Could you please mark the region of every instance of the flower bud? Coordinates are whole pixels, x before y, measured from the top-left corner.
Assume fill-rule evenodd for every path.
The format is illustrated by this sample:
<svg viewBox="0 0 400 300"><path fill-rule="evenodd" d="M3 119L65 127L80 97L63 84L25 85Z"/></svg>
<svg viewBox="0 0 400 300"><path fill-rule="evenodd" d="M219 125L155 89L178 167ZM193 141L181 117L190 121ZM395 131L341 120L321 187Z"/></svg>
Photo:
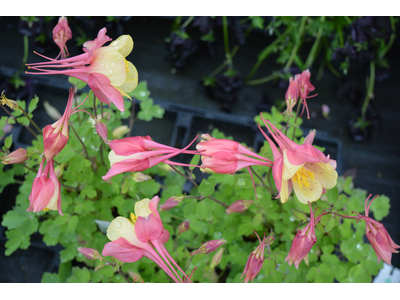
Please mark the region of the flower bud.
<svg viewBox="0 0 400 300"><path fill-rule="evenodd" d="M108 141L108 131L106 125L102 122L98 120L95 120L95 127L96 131L104 141L106 144Z"/></svg>
<svg viewBox="0 0 400 300"><path fill-rule="evenodd" d="M120 126L114 129L112 133L112 137L115 139L120 138L125 135L125 134L129 132L129 130L128 126L124 125L123 125L121 126Z"/></svg>
<svg viewBox="0 0 400 300"><path fill-rule="evenodd" d="M170 197L164 204L160 205L160 212L163 211L171 209L179 204L184 198L184 196L179 196L181 197Z"/></svg>
<svg viewBox="0 0 400 300"><path fill-rule="evenodd" d="M210 265L211 268L215 268L220 262L223 254L224 248L220 248L222 249L219 249L213 257L211 262Z"/></svg>
<svg viewBox="0 0 400 300"><path fill-rule="evenodd" d="M201 247L197 250L191 253L190 255L202 254L206 254L210 253L214 251L222 245L226 243L227 241L224 239L221 239L217 240L212 240L205 243L202 243Z"/></svg>
<svg viewBox="0 0 400 300"><path fill-rule="evenodd" d="M58 165L54 170L56 177L59 178L62 176L64 169L64 164L60 164L62 165Z"/></svg>
<svg viewBox="0 0 400 300"><path fill-rule="evenodd" d="M189 222L190 221L186 220L185 221L181 223L178 227L179 233L178 231L178 235L182 234L182 233L187 231L188 229L189 231Z"/></svg>
<svg viewBox="0 0 400 300"><path fill-rule="evenodd" d="M137 182L141 182L149 180L153 179L152 178L151 176L144 174L140 172L134 172L131 176L134 181Z"/></svg>
<svg viewBox="0 0 400 300"><path fill-rule="evenodd" d="M226 210L226 214L239 213L247 210L249 207L254 201L250 200L237 200L229 206Z"/></svg>
<svg viewBox="0 0 400 300"><path fill-rule="evenodd" d="M88 248L80 247L76 250L81 253L87 258L92 260L99 259L100 259L102 262L103 258L97 250L93 248Z"/></svg>
<svg viewBox="0 0 400 300"><path fill-rule="evenodd" d="M16 150L3 157L2 158L2 163L6 165L9 164L15 164L22 163L28 159L27 150L23 149L24 148L20 148Z"/></svg>
<svg viewBox="0 0 400 300"><path fill-rule="evenodd" d="M66 42L72 38L72 32L68 24L67 18L63 16L61 18L60 16L58 23L54 28L52 34L53 32L53 39L54 41L60 49L60 52L59 57L61 54L61 59L65 59L64 58L69 55L66 45Z"/></svg>

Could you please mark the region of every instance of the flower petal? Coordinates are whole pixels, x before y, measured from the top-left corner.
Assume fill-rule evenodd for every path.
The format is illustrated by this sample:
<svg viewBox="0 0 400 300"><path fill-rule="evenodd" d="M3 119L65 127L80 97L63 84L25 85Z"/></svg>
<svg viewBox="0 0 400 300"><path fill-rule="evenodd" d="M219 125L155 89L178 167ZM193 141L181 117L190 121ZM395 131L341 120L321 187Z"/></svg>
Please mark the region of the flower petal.
<svg viewBox="0 0 400 300"><path fill-rule="evenodd" d="M104 256L112 256L116 258L121 261L129 263L134 262L140 260L143 256L143 250L129 243L126 239L122 237L114 241L105 244L102 254Z"/></svg>
<svg viewBox="0 0 400 300"><path fill-rule="evenodd" d="M305 169L306 169L312 172L316 180L321 184L322 188L329 189L330 189L336 186L338 175L335 169L328 163L307 163L304 165Z"/></svg>
<svg viewBox="0 0 400 300"><path fill-rule="evenodd" d="M295 192L298 199L301 203L306 204L309 202L317 201L321 196L322 194L322 188L320 183L316 180L310 180L309 182L310 186L308 187L303 184L301 188L298 183L293 180L291 180L293 185L294 191Z"/></svg>

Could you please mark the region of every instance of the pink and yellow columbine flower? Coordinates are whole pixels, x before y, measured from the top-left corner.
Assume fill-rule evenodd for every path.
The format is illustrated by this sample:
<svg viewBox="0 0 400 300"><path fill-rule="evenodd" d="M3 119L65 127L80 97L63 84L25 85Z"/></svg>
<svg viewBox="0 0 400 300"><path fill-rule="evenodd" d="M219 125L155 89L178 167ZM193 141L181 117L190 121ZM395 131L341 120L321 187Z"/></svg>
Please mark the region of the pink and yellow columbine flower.
<svg viewBox="0 0 400 300"><path fill-rule="evenodd" d="M45 159L43 158L38 171L36 178L34 179L31 193L29 196L30 205L27 211L39 212L43 210L45 211L52 210L57 210L62 216L61 205L61 199L60 184L55 174L53 160L51 160L47 163L45 168L43 169Z"/></svg>
<svg viewBox="0 0 400 300"><path fill-rule="evenodd" d="M51 61L41 63L27 64L28 68L40 71L37 73L25 72L31 74L62 74L77 78L87 83L92 90L95 96L102 102L108 104L114 103L120 111L124 111L124 103L123 96L130 98L128 94L136 88L138 81L138 74L134 65L125 59L131 52L133 48L133 41L130 35L123 35L109 45L102 47L106 42L113 40L106 35L106 28L102 28L99 32L95 40L83 43L83 50L85 53L70 58L57 60L41 56ZM62 70L49 70L43 68L66 68Z"/></svg>
<svg viewBox="0 0 400 300"><path fill-rule="evenodd" d="M394 243L383 224L369 217L368 216L369 208L371 204L378 196L374 197L371 201L367 208L367 202L371 196L370 194L365 203L365 217L358 214L360 218L366 222L366 235L372 246L377 256L378 264L381 259L387 264L391 266L391 261L392 253L398 253L399 251L395 250L400 248L400 246Z"/></svg>
<svg viewBox="0 0 400 300"><path fill-rule="evenodd" d="M290 265L294 264L294 265L297 270L300 263L307 255L317 240L315 233L315 226L319 220L320 216L314 219L314 215L311 206L308 202L310 210L310 221L308 225L303 229L298 231L293 241L288 255L285 260Z"/></svg>
<svg viewBox="0 0 400 300"><path fill-rule="evenodd" d="M287 107L287 113L291 118L292 116L292 110L294 106L295 106L297 102L299 97L298 78L296 76L294 80L292 76L289 81L289 86L286 92L285 96L285 100Z"/></svg>
<svg viewBox="0 0 400 300"><path fill-rule="evenodd" d="M60 53L57 57L56 60L60 55L62 60L63 59L64 59L69 55L68 50L66 46L66 42L72 38L72 32L68 24L67 18L63 16L59 18L58 23L54 28L52 32L53 36L53 40L57 45L60 49Z"/></svg>
<svg viewBox="0 0 400 300"><path fill-rule="evenodd" d="M18 149L1 158L1 162L6 165L9 164L17 164L22 163L28 159L27 150L22 148L18 148Z"/></svg>
<svg viewBox="0 0 400 300"><path fill-rule="evenodd" d="M187 165L170 161L169 159L181 153L197 154L197 151L186 150L194 141L194 140L187 146L183 149L179 149L154 142L150 136L140 137L142 136L137 136L133 137L129 137L117 140L108 141L108 145L112 149L109 154L109 159L111 167L105 176L102 177L105 181L116 175L125 172L140 172L162 162L166 164L187 166Z"/></svg>
<svg viewBox="0 0 400 300"><path fill-rule="evenodd" d="M262 133L269 143L273 152L274 160L272 171L276 187L278 189L281 202L286 203L293 188L298 200L304 204L318 200L326 189L330 189L336 186L338 175L336 171L336 161L329 158L329 155L325 156L322 152L311 145L315 135L315 131L312 131L305 139L303 144L299 145L288 138L270 122L264 119L261 114L261 117L273 138L278 143L280 150L275 146L273 141L260 129Z"/></svg>
<svg viewBox="0 0 400 300"><path fill-rule="evenodd" d="M311 74L308 69L299 74L295 75L295 80L297 83L299 91L299 94L303 105L303 109L300 115L301 116L304 112L305 108L307 111L307 117L309 120L309 113L307 104L306 99L312 97L317 96L316 94L309 97L309 93L315 90L315 87L311 84L310 79Z"/></svg>
<svg viewBox="0 0 400 300"><path fill-rule="evenodd" d="M180 268L167 251L164 245L169 239L169 232L163 228L163 225L157 209L159 197L155 196L152 200L144 199L135 203L135 214L131 213L130 219L119 217L113 220L107 230L107 237L112 241L105 245L101 255L106 256L112 256L124 262L134 262L140 259L144 256L149 258L155 262L162 269L176 282L190 282L190 278ZM181 278L171 264L171 261L184 275L184 279Z"/></svg>
<svg viewBox="0 0 400 300"><path fill-rule="evenodd" d="M264 257L264 250L266 246L276 239L273 237L269 237L265 238L265 233L262 242L260 238L256 232L254 232L257 236L260 243L260 244L250 255L247 262L243 273L241 276L241 279L245 274L245 278L244 280L246 284L250 279L252 283L254 279L257 276L261 269L263 265Z"/></svg>

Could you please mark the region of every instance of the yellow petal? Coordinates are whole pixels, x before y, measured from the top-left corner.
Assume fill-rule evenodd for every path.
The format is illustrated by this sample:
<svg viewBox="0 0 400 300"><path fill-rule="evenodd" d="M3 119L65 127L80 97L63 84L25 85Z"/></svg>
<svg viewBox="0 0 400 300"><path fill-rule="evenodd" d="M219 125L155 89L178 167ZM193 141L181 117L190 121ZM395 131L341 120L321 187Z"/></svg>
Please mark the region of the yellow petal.
<svg viewBox="0 0 400 300"><path fill-rule="evenodd" d="M121 237L125 238L126 240L132 244L137 244L137 238L135 233L134 226L130 220L124 217L117 217L112 221L107 230L107 237L112 241L116 240Z"/></svg>
<svg viewBox="0 0 400 300"><path fill-rule="evenodd" d="M107 46L110 47L112 46L114 50L118 51L124 57L128 56L131 52L133 48L134 45L132 37L129 35L123 35L119 37L119 38L109 44L111 45Z"/></svg>
<svg viewBox="0 0 400 300"><path fill-rule="evenodd" d="M313 173L316 180L321 184L322 188L329 189L330 189L336 186L338 175L335 169L328 163L306 163L304 166L305 168Z"/></svg>
<svg viewBox="0 0 400 300"><path fill-rule="evenodd" d="M283 166L283 172L282 177L284 180L288 180L291 179L298 170L303 167L304 164L298 165L294 165L289 162L287 158L286 151L285 149L283 152L283 161L284 159Z"/></svg>
<svg viewBox="0 0 400 300"><path fill-rule="evenodd" d="M118 86L114 86L119 90L123 96L127 96L130 98L126 93L132 92L136 87L138 83L138 74L137 70L134 65L130 62L126 60L126 75L125 82ZM123 95L122 93L123 91L124 93Z"/></svg>
<svg viewBox="0 0 400 300"><path fill-rule="evenodd" d="M322 194L322 187L320 183L316 180L315 179L309 181L309 187L305 186L304 184L300 187L297 181L292 180L293 188L296 195L298 199L301 203L306 204L309 202L317 201L321 196Z"/></svg>
<svg viewBox="0 0 400 300"><path fill-rule="evenodd" d="M282 203L288 202L287 201L289 197L289 193L288 182L290 181L286 180L282 180L280 195L280 199Z"/></svg>
<svg viewBox="0 0 400 300"><path fill-rule="evenodd" d="M153 213L149 207L150 199L146 198L142 200L135 203L135 213L138 218L140 216L146 218L151 214Z"/></svg>
<svg viewBox="0 0 400 300"><path fill-rule="evenodd" d="M95 50L93 57L94 57L94 61L92 63L90 68L91 72L100 73L104 75L110 79L111 85L116 86L120 86L125 82L126 78L126 71L125 58L117 51L112 51L112 49L107 49L107 47L103 47Z"/></svg>

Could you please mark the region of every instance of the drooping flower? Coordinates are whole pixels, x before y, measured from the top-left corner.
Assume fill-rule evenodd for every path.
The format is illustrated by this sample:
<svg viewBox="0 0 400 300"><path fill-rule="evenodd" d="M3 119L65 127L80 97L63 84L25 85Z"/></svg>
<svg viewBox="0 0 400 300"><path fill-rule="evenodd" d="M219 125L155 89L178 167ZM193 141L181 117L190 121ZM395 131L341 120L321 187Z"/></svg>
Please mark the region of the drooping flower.
<svg viewBox="0 0 400 300"><path fill-rule="evenodd" d="M219 247L227 242L225 239L221 239L217 240L212 240L202 244L199 249L196 250L191 253L190 255L203 254L207 254L212 252L219 248Z"/></svg>
<svg viewBox="0 0 400 300"><path fill-rule="evenodd" d="M247 283L250 279L252 283L254 279L257 276L261 269L263 265L264 257L264 251L265 247L271 243L276 238L272 237L265 237L265 232L264 234L263 241L261 241L261 240L257 233L254 230L254 232L257 236L259 240L260 244L250 255L246 264L244 271L241 276L241 279L245 274L245 277L244 282Z"/></svg>
<svg viewBox="0 0 400 300"><path fill-rule="evenodd" d="M181 223L178 227L178 235L182 234L182 233L187 231L187 229L188 231L190 227L189 222L190 221L186 220L185 221Z"/></svg>
<svg viewBox="0 0 400 300"><path fill-rule="evenodd" d="M139 172L147 169L162 162L166 164L175 165L182 165L186 166L187 165L170 161L169 159L181 153L188 153L192 154L195 152L186 149L194 142L194 140L187 146L183 150L153 142L150 136L140 137L142 136L136 136L110 141L108 144L112 149L109 154L109 158L111 167L105 176L102 177L105 181L116 175L125 172Z"/></svg>
<svg viewBox="0 0 400 300"><path fill-rule="evenodd" d="M295 77L295 82L297 79L297 82L299 90L299 94L303 105L303 109L301 114L299 115L301 116L306 108L307 111L307 117L309 120L309 113L307 104L306 99L311 97L318 96L316 95L309 96L309 93L315 90L315 87L311 84L310 79L311 74L308 69L304 71L299 75L298 73Z"/></svg>
<svg viewBox="0 0 400 300"><path fill-rule="evenodd" d="M249 207L254 201L252 200L237 200L229 206L226 210L226 214L239 213L247 210Z"/></svg>
<svg viewBox="0 0 400 300"><path fill-rule="evenodd" d="M74 92L72 88L69 91L69 96L66 108L62 118L57 121L51 125L47 125L44 129L43 132L44 154L47 161L52 160L64 147L68 141L69 137L69 132L68 125L70 117L72 113L72 107Z"/></svg>
<svg viewBox="0 0 400 300"><path fill-rule="evenodd" d="M310 221L308 225L303 229L298 231L293 241L288 255L285 260L290 265L294 264L297 270L300 262L304 259L311 249L314 244L316 243L317 239L315 233L315 226L319 219L314 219L314 214L311 207L310 203L308 203L310 208Z"/></svg>
<svg viewBox="0 0 400 300"><path fill-rule="evenodd" d="M68 50L66 46L66 42L72 38L72 32L68 24L67 18L63 16L59 18L58 23L54 28L52 32L53 36L53 40L57 45L60 49L60 53L57 57L56 60L60 55L62 60L63 59L64 59L69 55Z"/></svg>
<svg viewBox="0 0 400 300"><path fill-rule="evenodd" d="M391 261L392 253L398 253L399 251L395 250L400 248L400 246L394 243L383 224L369 217L368 216L369 208L371 204L378 196L375 196L371 201L367 207L367 202L371 196L370 194L365 203L365 217L358 214L360 218L366 222L366 235L372 246L377 256L378 264L381 259L387 264L391 266Z"/></svg>
<svg viewBox="0 0 400 300"><path fill-rule="evenodd" d="M78 246L77 251L81 253L87 258L92 260L99 259L101 262L103 259L103 258L100 254L97 249L91 248L79 247Z"/></svg>
<svg viewBox="0 0 400 300"><path fill-rule="evenodd" d="M36 177L33 182L31 194L29 196L30 205L27 211L39 212L43 210L45 211L50 210L57 210L62 216L61 205L61 196L60 187L61 185L58 180L54 171L54 164L52 159L47 163L45 168L43 169L45 159L44 157L41 163Z"/></svg>
<svg viewBox="0 0 400 300"><path fill-rule="evenodd" d="M262 165L270 167L273 163L265 158L247 149L238 143L238 142L226 139L216 139L207 134L203 134L201 137L204 141L197 144L196 149L202 154L202 164L200 168L203 172L207 171L222 174L233 174L240 169L254 165Z"/></svg>
<svg viewBox="0 0 400 300"><path fill-rule="evenodd" d="M336 161L329 158L329 155L325 156L322 152L311 145L315 135L315 131L311 131L304 141L302 145L297 144L288 138L270 122L264 119L261 114L261 117L273 138L279 144L280 151L276 146L272 140L260 129L262 133L269 143L273 152L274 162L272 172L276 187L278 189L281 202L286 203L293 188L298 200L304 204L318 200L321 196L325 189L330 189L336 186L337 179L338 175L336 171Z"/></svg>
<svg viewBox="0 0 400 300"><path fill-rule="evenodd" d="M106 27L100 30L96 39L92 41L88 41L83 44L83 50L85 53L69 58L57 60L42 56L51 61L39 63L27 64L29 69L33 69L40 72L25 72L31 74L40 74L44 75L49 74L62 74L77 78L87 83L92 90L95 96L102 102L108 104L114 103L120 111L124 111L124 103L123 96L130 98L128 94L136 88L138 81L138 74L134 65L125 59L133 49L133 41L130 35L123 35L109 45L102 47L106 42L113 40L106 35ZM65 68L61 70L52 70L52 68Z"/></svg>
<svg viewBox="0 0 400 300"><path fill-rule="evenodd" d="M27 150L22 148L18 148L18 149L1 158L2 163L6 165L9 164L17 164L22 163L28 159Z"/></svg>
<svg viewBox="0 0 400 300"><path fill-rule="evenodd" d="M158 212L157 207L159 200L158 195L151 199L143 199L135 204L135 214L132 213L130 220L123 217L118 217L112 221L107 230L107 237L112 241L105 245L102 254L105 256L112 256L124 262L134 262L140 259L144 256L149 258L155 262L161 268L176 282L190 282L190 278L182 270L173 259L166 249L164 245L169 239L169 232L163 228L162 222ZM182 280L171 264L171 262L185 275Z"/></svg>
<svg viewBox="0 0 400 300"><path fill-rule="evenodd" d="M287 108L287 113L291 118L292 116L292 110L294 106L295 106L297 102L299 97L299 93L298 82L297 82L299 77L296 76L294 80L292 76L289 80L289 86L286 92L285 96L285 100Z"/></svg>

